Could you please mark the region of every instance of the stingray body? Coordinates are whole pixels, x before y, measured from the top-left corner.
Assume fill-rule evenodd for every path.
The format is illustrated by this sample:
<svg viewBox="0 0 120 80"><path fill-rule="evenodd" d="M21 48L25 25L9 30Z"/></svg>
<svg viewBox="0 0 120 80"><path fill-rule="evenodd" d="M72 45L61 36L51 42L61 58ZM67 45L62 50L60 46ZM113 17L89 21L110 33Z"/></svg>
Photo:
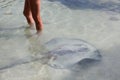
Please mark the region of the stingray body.
<svg viewBox="0 0 120 80"><path fill-rule="evenodd" d="M47 53L52 56L52 58L49 63L50 66L56 68L61 69L68 68L72 66L74 66L74 65L86 60L92 60L97 61L101 60L101 56L100 53L95 47L88 43L82 40L78 39L74 39L60 38L55 38L57 39L53 39L49 41L45 44L46 46L50 51Z"/></svg>

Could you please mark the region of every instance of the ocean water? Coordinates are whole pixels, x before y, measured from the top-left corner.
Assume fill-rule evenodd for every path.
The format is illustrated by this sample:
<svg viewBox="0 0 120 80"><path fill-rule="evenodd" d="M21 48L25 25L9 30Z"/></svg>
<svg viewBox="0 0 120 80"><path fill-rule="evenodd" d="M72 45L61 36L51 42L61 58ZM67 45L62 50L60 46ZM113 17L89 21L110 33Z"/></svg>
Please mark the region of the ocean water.
<svg viewBox="0 0 120 80"><path fill-rule="evenodd" d="M0 0L0 55L0 80L119 80L120 78L120 68L119 70L120 62L119 64L120 57L120 53L119 55L120 49L120 23L120 1L118 0L41 0L41 14L44 26L44 30L41 36L39 36L39 37L35 35L36 30L31 30L27 28L28 26L26 21L23 15L22 14L24 4L24 0ZM89 66L84 66L78 71L74 71L67 69L55 69L47 65L48 61L49 63L49 58L40 58L46 56L45 52L48 52L48 50L44 44L54 38L66 38L81 39L95 46L100 52L102 56L102 61L97 64L93 64Z"/></svg>

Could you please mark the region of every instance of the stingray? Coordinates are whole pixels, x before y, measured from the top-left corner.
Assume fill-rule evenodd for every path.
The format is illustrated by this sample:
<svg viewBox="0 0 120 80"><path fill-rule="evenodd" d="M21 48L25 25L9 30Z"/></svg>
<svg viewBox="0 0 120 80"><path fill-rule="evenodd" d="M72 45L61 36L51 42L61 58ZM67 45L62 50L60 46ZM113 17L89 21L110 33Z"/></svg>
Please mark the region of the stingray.
<svg viewBox="0 0 120 80"><path fill-rule="evenodd" d="M57 69L71 69L75 66L77 65L77 66L86 64L90 64L91 61L100 61L102 56L101 55L99 51L92 45L80 39L76 39L62 38L55 38L45 43L44 45L47 51L48 52L42 53L44 54L43 57L39 56L39 52L37 56L27 56L17 60L13 61L8 64L4 65L0 67L0 70L2 70L14 67L18 65L27 64L32 62L39 61L41 63L46 64L51 67Z"/></svg>
<svg viewBox="0 0 120 80"><path fill-rule="evenodd" d="M90 61L100 61L102 56L101 55L98 49L97 49L92 45L88 43L85 41L79 39L75 39L61 38L57 38L53 39L47 42L45 45L49 50L48 54L52 56L51 60L49 61L48 65L54 68L61 69L70 68L77 64L82 65L85 63L85 64L89 64Z"/></svg>

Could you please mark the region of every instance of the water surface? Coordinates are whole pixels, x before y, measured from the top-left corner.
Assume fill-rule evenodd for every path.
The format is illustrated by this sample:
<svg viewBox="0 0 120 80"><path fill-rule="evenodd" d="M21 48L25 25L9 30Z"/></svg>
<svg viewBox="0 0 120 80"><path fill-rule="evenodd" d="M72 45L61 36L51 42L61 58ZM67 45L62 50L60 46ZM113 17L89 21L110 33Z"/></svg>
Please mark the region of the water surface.
<svg viewBox="0 0 120 80"><path fill-rule="evenodd" d="M99 0L74 0L76 1L68 0L41 0L41 15L43 20L44 26L44 30L42 34L38 39L34 34L37 31L27 29L27 24L25 19L22 13L24 2L24 0L0 0L0 55L0 80L41 80L39 79L48 80L102 80L119 80L120 76L119 65L120 67L119 59L120 61L120 53L119 55L120 49L120 26L119 2L120 4L119 0L114 0L107 1ZM84 67L78 71L74 71L65 69L61 70L62 69L56 69L52 68L45 64L50 61L48 59L40 60L34 60L34 58L38 58L42 56L45 56L45 54L48 50L46 48L44 44L50 40L54 38L61 38L59 37L66 38L74 38L81 39L95 46L99 50L103 57L102 61L99 64L88 67ZM77 2L77 6L75 5ZM30 36L33 35L32 37Z"/></svg>

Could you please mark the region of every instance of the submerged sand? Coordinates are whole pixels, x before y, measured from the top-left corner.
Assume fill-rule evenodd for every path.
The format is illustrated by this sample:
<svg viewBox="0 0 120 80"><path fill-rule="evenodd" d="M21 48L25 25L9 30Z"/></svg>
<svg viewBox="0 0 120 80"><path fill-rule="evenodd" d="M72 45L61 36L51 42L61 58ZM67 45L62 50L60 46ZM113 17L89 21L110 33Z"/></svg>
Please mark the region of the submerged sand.
<svg viewBox="0 0 120 80"><path fill-rule="evenodd" d="M44 26L44 30L41 36L39 37L35 37L37 36L33 34L37 31L28 29L26 21L22 13L24 1L18 0L1 0L0 3L0 58L0 80L119 80L120 78L120 68L119 70L120 62L119 64L120 57L120 53L119 55L120 49L120 26L120 22L119 5L116 5L120 3L119 2L118 0L113 1L111 0L111 1L108 6L106 6L100 7L102 3L104 3L109 4L107 0L103 2L100 0L102 2L96 3L90 2L90 0L86 0L86 2L79 2L77 3L82 3L89 4L89 6L88 7L71 5L73 3L73 4L77 2L77 0L74 1L74 2L67 0L42 0L41 7L41 15L43 20ZM83 68L79 71L74 71L66 69L55 69L51 67L50 67L45 63L42 62L46 61L50 61L48 60L30 60L34 57L39 57L44 56L47 51L46 47L43 44L54 38L61 38L59 37L66 38L74 38L81 39L90 43L96 47L100 52L103 57L102 60L99 64L85 67ZM68 5L67 3L63 1L68 1L69 3ZM91 4L94 5L94 6L91 6ZM95 6L98 8L94 8ZM96 1L98 0L93 0Z"/></svg>

